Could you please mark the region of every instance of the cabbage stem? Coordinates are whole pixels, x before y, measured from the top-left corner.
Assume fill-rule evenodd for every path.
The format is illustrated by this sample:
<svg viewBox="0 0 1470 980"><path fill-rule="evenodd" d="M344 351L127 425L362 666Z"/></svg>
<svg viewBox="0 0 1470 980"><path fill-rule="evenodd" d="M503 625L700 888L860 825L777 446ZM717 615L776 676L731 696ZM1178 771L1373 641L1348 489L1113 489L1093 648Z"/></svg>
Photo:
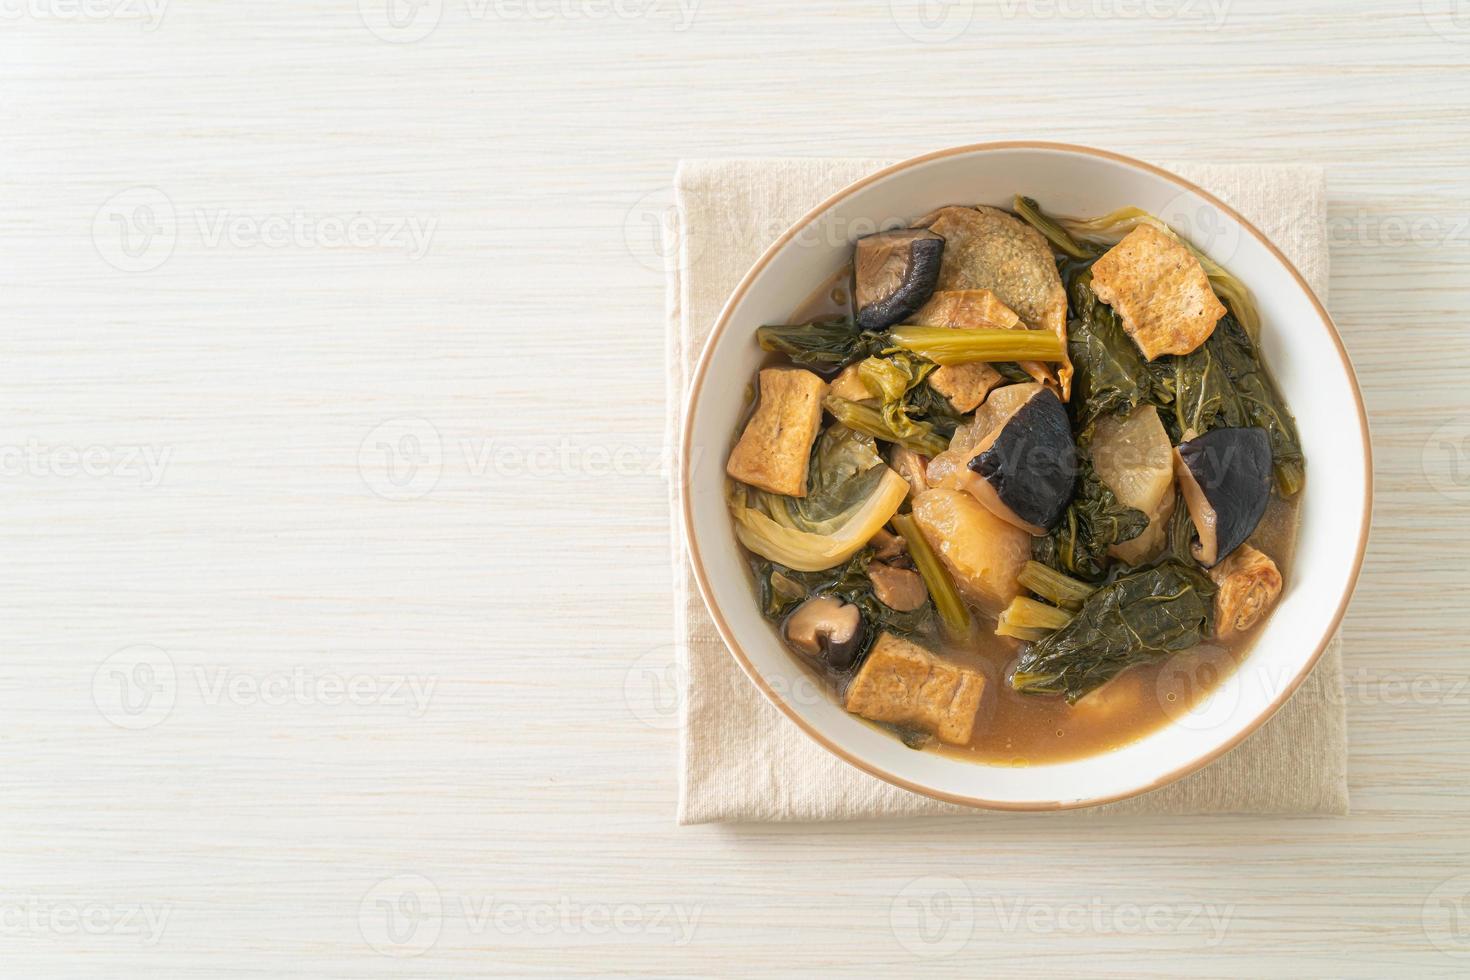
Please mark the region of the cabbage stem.
<svg viewBox="0 0 1470 980"><path fill-rule="evenodd" d="M1014 329L958 329L907 325L894 328L889 337L894 344L944 366L949 366L975 362L1062 361L1066 355L1062 339L1050 331Z"/></svg>
<svg viewBox="0 0 1470 980"><path fill-rule="evenodd" d="M1016 597L997 619L996 634L1034 642L1042 639L1071 622L1072 614L1064 610L1024 597Z"/></svg>
<svg viewBox="0 0 1470 980"><path fill-rule="evenodd" d="M1019 583L1026 589L1057 606L1072 610L1080 609L1086 598L1096 591L1094 587L1036 561L1027 561L1018 578Z"/></svg>
<svg viewBox="0 0 1470 980"><path fill-rule="evenodd" d="M970 628L970 617L949 573L932 549L912 515L895 515L892 519L893 526L906 540L909 553L927 588L942 622L956 636L964 635Z"/></svg>

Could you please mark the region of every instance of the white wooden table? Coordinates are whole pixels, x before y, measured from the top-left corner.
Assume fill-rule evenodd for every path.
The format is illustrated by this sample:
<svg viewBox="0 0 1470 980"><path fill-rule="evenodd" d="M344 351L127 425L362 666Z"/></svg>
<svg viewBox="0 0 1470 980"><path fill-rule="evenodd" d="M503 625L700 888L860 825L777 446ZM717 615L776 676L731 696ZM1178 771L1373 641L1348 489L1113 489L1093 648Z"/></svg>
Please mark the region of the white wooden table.
<svg viewBox="0 0 1470 980"><path fill-rule="evenodd" d="M1002 0L913 9L878 1L554 0L325 0L165 5L166 0L0 0L0 580L5 598L0 669L0 947L6 975L812 974L1119 975L1452 975L1470 968L1470 706L1465 635L1470 539L1470 162L1470 12L1452 0L1289 3L1242 0ZM1154 159L1320 162L1331 166L1332 306L1359 370L1373 421L1379 498L1369 561L1346 630L1354 814L1346 819L1034 820L676 830L672 708L643 668L668 661L671 600L662 451L662 281L652 222L681 155L903 155L957 143L1019 136L1091 143Z"/></svg>

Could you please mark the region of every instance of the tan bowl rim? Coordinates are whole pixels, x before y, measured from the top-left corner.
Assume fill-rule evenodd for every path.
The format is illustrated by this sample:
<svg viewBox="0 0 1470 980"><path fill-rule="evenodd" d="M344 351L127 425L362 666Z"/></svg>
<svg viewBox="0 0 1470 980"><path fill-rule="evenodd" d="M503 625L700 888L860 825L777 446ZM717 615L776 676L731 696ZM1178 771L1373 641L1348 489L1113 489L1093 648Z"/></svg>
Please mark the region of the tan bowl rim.
<svg viewBox="0 0 1470 980"><path fill-rule="evenodd" d="M1162 168L1122 154L1077 144L1023 140L974 143L923 154L881 169L846 186L809 211L768 247L731 294L705 343L685 400L680 443L679 494L686 546L699 591L728 650L764 696L809 737L852 766L899 788L945 802L982 809L1035 812L1087 808L1131 798L1158 789L1200 770L1235 747L1283 707L1316 665L1339 628L1360 575L1369 535L1373 495L1372 451L1365 406L1356 375L1331 316L1292 262L1254 225L1210 192ZM815 730L767 684L740 646L714 598L696 540L689 488L693 409L702 388L718 338L729 325L731 315L755 279L787 243L823 213L859 189L902 170L948 156L1007 149L1035 149L1080 154L1121 163L1159 176L1183 189L1194 192L1237 221L1286 268L1309 299L1336 348L1353 393L1362 444L1365 494L1357 547L1350 575L1329 625L1309 660L1272 703L1232 739L1191 763L1168 772L1143 785L1113 795L1066 801L998 801L942 792L916 784L860 760Z"/></svg>

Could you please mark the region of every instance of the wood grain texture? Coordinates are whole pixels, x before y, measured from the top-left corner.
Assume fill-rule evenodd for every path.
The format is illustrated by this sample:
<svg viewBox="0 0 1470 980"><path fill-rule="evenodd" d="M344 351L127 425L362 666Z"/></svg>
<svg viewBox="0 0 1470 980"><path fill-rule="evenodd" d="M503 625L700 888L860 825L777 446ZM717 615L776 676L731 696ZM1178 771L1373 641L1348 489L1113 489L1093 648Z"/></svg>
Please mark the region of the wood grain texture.
<svg viewBox="0 0 1470 980"><path fill-rule="evenodd" d="M0 948L9 975L955 974L1456 975L1470 943L1457 915L1470 886L1465 587L1470 534L1470 358L1462 312L1470 303L1469 22L1451 1L1332 3L1032 0L936 5L925 20L906 4L819 2L654 3L429 0L395 28L378 0L168 6L154 24L143 0L18 0L0 6L0 295L5 303L0 438L6 628L0 668ZM1083 141L1154 159L1318 162L1329 167L1333 311L1360 372L1374 430L1379 500L1367 568L1345 628L1353 815L1345 819L1003 820L675 831L675 706L667 701L671 602L663 473L662 277L656 225L680 156L900 156L951 144L1011 136Z"/></svg>

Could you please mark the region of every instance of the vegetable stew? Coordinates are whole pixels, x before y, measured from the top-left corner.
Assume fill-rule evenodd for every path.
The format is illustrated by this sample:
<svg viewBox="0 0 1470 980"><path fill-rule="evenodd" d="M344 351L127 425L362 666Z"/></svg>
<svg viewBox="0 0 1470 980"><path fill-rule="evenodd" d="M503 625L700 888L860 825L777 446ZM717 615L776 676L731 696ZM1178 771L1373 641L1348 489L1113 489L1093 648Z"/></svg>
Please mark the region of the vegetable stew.
<svg viewBox="0 0 1470 980"><path fill-rule="evenodd" d="M752 385L752 404L727 461L727 500L737 537L750 559L756 601L788 647L848 711L891 731L909 747L957 753L992 764L1025 765L1062 761L1118 748L1189 712L1239 664L1284 587L1296 535L1297 505L1306 470L1294 422L1255 345L1262 325L1246 287L1153 216L1131 207L1091 221L1059 218L1019 196L1011 208L944 207L906 227L858 240L851 263L784 324L760 327L756 339L769 356Z"/></svg>

